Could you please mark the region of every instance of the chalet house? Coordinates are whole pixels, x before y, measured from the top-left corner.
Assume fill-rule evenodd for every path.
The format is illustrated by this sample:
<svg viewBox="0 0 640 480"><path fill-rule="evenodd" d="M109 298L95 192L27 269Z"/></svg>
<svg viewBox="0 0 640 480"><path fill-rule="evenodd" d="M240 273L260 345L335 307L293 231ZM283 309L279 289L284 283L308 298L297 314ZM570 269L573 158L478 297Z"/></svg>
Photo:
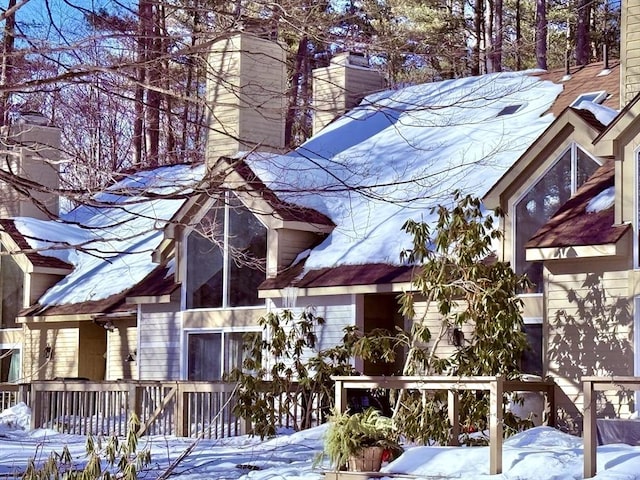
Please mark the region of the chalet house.
<svg viewBox="0 0 640 480"><path fill-rule="evenodd" d="M634 336L637 248L637 166L635 136L636 101L631 101L619 114L612 109L627 101L636 58L589 66L569 72L501 73L386 90L383 79L359 56L342 54L314 73L314 136L295 151L284 154L284 53L278 44L244 33L214 44L209 60L212 78L226 78L207 86L211 112L206 165L176 165L125 175L91 202L63 214L57 212L56 195L39 194L42 198L16 194L0 217L0 246L8 255L0 256L2 379L11 381L65 377L160 380L173 379L218 380L241 360L244 333L262 334L256 320L273 309L313 307L327 322L319 333L321 347L339 343L345 326L356 325L364 330L410 323L398 313L397 293L411 289L411 269L400 262L400 251L411 243L400 227L408 219L431 221L431 207L450 201L453 189L483 197L487 207L501 206L509 213L502 225L505 235L498 254L535 280L537 292L523 294L525 321L534 353L525 365L531 373L554 376L562 388L568 426L580 408L579 377L586 373L634 373ZM55 129L27 117L4 132L14 145L3 169L55 187L55 164L47 161L56 151ZM356 367L366 374L393 374L395 365L365 364L356 358ZM619 79L628 77L621 100ZM43 205L58 218L43 215Z"/></svg>

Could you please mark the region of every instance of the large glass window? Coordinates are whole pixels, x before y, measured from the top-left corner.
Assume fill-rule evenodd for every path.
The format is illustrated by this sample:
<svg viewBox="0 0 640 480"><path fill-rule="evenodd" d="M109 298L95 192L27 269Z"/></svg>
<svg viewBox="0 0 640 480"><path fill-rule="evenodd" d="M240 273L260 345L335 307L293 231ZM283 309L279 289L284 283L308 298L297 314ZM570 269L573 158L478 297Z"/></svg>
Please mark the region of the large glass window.
<svg viewBox="0 0 640 480"><path fill-rule="evenodd" d="M20 369L21 353L20 349L14 348L0 348L0 382L17 382L20 377Z"/></svg>
<svg viewBox="0 0 640 480"><path fill-rule="evenodd" d="M561 156L545 174L515 204L515 271L520 274L527 274L529 278L536 286L536 292L542 292L542 262L527 262L524 245L556 212L570 197L595 171L600 165L578 146L574 145L566 151Z"/></svg>
<svg viewBox="0 0 640 480"><path fill-rule="evenodd" d="M215 202L187 239L186 308L221 308L262 305L263 301L258 298L258 286L266 279L265 264L267 244L267 229L232 193L227 192L221 201Z"/></svg>
<svg viewBox="0 0 640 480"><path fill-rule="evenodd" d="M221 380L235 368L241 368L246 354L244 344L262 336L260 332L240 332L218 331L216 332L188 332L187 337L187 379L213 381Z"/></svg>
<svg viewBox="0 0 640 480"><path fill-rule="evenodd" d="M16 322L16 318L19 312L23 307L23 296L24 274L12 255L8 255L5 247L0 244L0 312L1 316L0 321L0 328L14 328L19 326Z"/></svg>

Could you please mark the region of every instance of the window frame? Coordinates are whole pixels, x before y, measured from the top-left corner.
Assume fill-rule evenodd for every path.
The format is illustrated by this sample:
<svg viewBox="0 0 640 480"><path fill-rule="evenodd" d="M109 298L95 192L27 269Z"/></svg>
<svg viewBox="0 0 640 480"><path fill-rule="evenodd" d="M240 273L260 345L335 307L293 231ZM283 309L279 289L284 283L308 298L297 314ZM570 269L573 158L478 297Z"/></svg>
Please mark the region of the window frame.
<svg viewBox="0 0 640 480"><path fill-rule="evenodd" d="M184 280L181 290L181 309L186 311L205 310L223 310L262 309L266 307L266 299L257 305L232 306L230 300L231 295L230 284L230 262L234 260L230 256L229 234L230 228L229 222L231 205L229 196L233 195L242 206L247 209L265 230L266 245L265 264L265 281L268 269L269 227L259 216L254 214L245 204L240 197L230 190L226 189L221 192L222 196L209 198L201 209L199 215L194 219L196 224L200 223L217 201L224 201L223 223L222 274L222 305L217 307L188 307L188 290L189 286L188 279L189 274L188 267L188 249L188 237L192 234L197 233L195 227L190 227L185 233L181 248L181 255L184 260L181 264L181 276Z"/></svg>
<svg viewBox="0 0 640 480"><path fill-rule="evenodd" d="M226 335L237 333L254 333L259 334L264 340L264 331L258 326L247 326L243 327L215 328L191 328L183 329L183 349L181 375L183 379L191 381L200 381L198 380L189 380L189 335L221 334L220 340L221 342L220 355L220 379L215 381L222 381L225 373L226 347Z"/></svg>
<svg viewBox="0 0 640 480"><path fill-rule="evenodd" d="M16 383L22 379L22 370L24 357L23 356L23 349L21 344L0 343L0 357L4 354L5 351L9 351L11 350L19 352L18 367L18 378L14 381L7 380L8 383ZM0 381L4 381L1 378ZM10 372L10 366L9 369Z"/></svg>
<svg viewBox="0 0 640 480"><path fill-rule="evenodd" d="M634 241L633 242L633 266L634 270L640 269L640 245L638 244L640 241L640 235L638 231L640 227L640 150L639 146L634 152L635 161L634 170L635 173L634 178L634 212L632 224Z"/></svg>
<svg viewBox="0 0 640 480"><path fill-rule="evenodd" d="M546 367L545 362L545 353L546 349L545 340L545 330L544 321L542 317L523 317L523 325L526 330L526 325L539 325L541 329L541 372L539 376L544 379ZM527 372L523 372L529 375L538 375L536 374L531 374ZM530 342L528 346L531 346Z"/></svg>
<svg viewBox="0 0 640 480"><path fill-rule="evenodd" d="M597 168L603 164L599 159L583 148L577 142L572 141L568 146L562 149L552 162L547 165L541 175L537 176L535 180L524 190L516 197L513 198L509 206L509 211L514 212L511 216L511 230L512 234L511 249L512 267L516 272L518 267L516 263L517 255L517 233L518 235L517 225L518 221L516 213L517 207L544 176L548 174L565 155L570 151L571 185L571 195L574 195L578 187L578 149L580 150L597 164ZM539 296L543 294L543 288L541 285L538 292L529 293L526 295Z"/></svg>
<svg viewBox="0 0 640 480"><path fill-rule="evenodd" d="M582 101L589 101L584 98L592 95L595 95L594 99L590 101L591 103L600 104L607 98L608 94L606 90L602 90L596 91L587 92L579 94L577 98L570 104L570 107L578 107Z"/></svg>

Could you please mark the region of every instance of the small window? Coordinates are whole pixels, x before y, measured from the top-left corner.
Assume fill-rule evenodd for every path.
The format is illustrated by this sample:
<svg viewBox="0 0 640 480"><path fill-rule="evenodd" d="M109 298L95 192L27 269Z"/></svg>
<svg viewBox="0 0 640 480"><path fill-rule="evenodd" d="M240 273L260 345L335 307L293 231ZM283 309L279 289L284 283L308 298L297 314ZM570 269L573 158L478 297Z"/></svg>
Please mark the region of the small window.
<svg viewBox="0 0 640 480"><path fill-rule="evenodd" d="M598 91L586 93L579 95L576 99L570 106L573 107L577 107L583 102L590 102L600 104L607 98L607 91Z"/></svg>
<svg viewBox="0 0 640 480"><path fill-rule="evenodd" d="M522 107L522 104L517 104L515 105L510 105L503 108L496 116L496 117L514 114L515 113Z"/></svg>
<svg viewBox="0 0 640 480"><path fill-rule="evenodd" d="M522 373L530 374L539 376L543 376L543 328L542 323L525 322L523 326L523 330L526 336L529 348L522 353L521 362L521 369Z"/></svg>
<svg viewBox="0 0 640 480"><path fill-rule="evenodd" d="M0 348L0 382L7 382L12 383L17 382L20 378L20 370L21 350L18 348Z"/></svg>

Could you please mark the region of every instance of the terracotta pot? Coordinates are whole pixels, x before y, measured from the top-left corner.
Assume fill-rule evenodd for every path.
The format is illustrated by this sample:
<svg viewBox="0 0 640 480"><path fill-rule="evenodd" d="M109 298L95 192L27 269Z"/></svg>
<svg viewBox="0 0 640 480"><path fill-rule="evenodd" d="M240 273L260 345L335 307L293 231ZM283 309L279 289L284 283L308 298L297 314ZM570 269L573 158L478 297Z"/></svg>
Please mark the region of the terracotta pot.
<svg viewBox="0 0 640 480"><path fill-rule="evenodd" d="M348 470L351 471L365 472L370 471L379 471L381 467L382 459L384 448L377 446L370 447L366 447L357 455L350 457L348 463Z"/></svg>

